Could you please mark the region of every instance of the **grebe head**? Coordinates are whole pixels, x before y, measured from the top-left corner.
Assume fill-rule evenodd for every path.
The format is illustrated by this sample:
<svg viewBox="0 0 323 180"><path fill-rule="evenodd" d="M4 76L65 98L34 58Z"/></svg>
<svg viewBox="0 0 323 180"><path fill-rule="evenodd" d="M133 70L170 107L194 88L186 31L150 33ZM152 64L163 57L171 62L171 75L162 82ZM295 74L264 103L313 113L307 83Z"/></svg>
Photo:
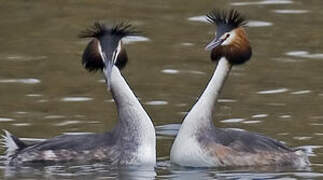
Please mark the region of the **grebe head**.
<svg viewBox="0 0 323 180"><path fill-rule="evenodd" d="M89 43L83 52L82 61L83 66L89 71L94 71L101 70L105 69L107 73L107 80L109 86L110 82L112 68L114 64L121 70L126 64L128 60L126 51L123 47L122 42L122 38L127 37L125 36L133 35L137 33L131 25L122 23L111 26L106 25L101 23L95 22L92 27L82 32L78 37L85 38L93 38Z"/></svg>
<svg viewBox="0 0 323 180"><path fill-rule="evenodd" d="M216 25L217 29L214 40L213 40L206 46L205 50L212 50L211 55L211 59L214 61L218 61L221 57L225 57L232 64L241 64L245 62L251 58L252 52L250 44L247 38L247 36L243 26L246 24L245 18L236 10L233 9L228 12L222 12L215 10L211 11L207 16L208 21Z"/></svg>

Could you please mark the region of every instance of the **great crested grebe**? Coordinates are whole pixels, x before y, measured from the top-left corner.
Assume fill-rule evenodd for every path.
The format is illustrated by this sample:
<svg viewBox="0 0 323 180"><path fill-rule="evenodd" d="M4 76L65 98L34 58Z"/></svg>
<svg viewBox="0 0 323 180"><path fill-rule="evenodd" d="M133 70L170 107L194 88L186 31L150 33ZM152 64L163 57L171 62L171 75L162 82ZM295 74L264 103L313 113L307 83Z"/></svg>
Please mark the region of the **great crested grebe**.
<svg viewBox="0 0 323 180"><path fill-rule="evenodd" d="M135 33L131 25L121 23L113 26L109 26L99 23L95 23L93 27L83 32L80 36L82 38L92 38L84 51L82 61L85 68L90 71L102 70L107 83L108 88L111 92L117 107L118 117L118 122L112 131L100 134L72 135L63 135L55 137L39 143L28 145L6 131L4 138L4 143L7 148L7 156L9 161L9 165L14 165L40 163L53 163L77 161L77 162L100 161L118 166L132 165L149 166L154 167L156 164L156 141L155 130L152 121L123 77L119 70L124 67L127 61L127 55L125 50L122 45L122 38Z"/></svg>
<svg viewBox="0 0 323 180"><path fill-rule="evenodd" d="M301 150L293 149L288 147L276 140L259 134L245 131L230 129L218 128L214 126L212 111L216 103L224 83L233 65L242 64L251 58L252 52L246 33L243 26L246 22L244 18L235 10L233 9L228 12L222 12L214 10L207 15L208 21L216 25L217 29L214 40L210 44L206 46L206 50L212 50L211 55L211 59L217 62L217 66L212 77L203 93L184 119L180 129L174 142L171 149L170 158L171 162L182 166L199 167L223 167L246 166L282 166L303 167L309 164L307 155Z"/></svg>

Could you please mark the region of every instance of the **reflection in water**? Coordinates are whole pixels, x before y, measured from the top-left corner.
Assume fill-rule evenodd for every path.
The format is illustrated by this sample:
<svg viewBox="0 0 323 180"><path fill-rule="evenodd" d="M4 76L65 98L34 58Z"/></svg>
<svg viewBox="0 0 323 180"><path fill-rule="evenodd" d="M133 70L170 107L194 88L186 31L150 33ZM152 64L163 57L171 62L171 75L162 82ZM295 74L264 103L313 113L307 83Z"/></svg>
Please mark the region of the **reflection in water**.
<svg viewBox="0 0 323 180"><path fill-rule="evenodd" d="M56 179L59 178L66 178L91 179L103 179L107 178L120 179L154 179L156 175L156 171L152 168L140 167L136 167L118 168L98 163L87 165L61 165L38 167L17 167L1 166L0 168L5 171L4 177L11 178L11 177L20 178L24 178L33 177L37 179L40 178L40 179L47 178L45 179L52 178Z"/></svg>

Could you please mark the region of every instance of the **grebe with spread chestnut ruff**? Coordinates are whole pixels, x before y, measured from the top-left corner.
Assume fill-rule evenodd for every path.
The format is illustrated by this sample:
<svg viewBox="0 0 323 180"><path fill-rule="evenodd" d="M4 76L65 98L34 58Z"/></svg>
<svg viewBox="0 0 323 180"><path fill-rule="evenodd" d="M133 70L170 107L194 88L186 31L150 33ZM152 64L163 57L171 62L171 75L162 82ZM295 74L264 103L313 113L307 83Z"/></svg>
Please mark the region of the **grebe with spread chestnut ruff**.
<svg viewBox="0 0 323 180"><path fill-rule="evenodd" d="M246 22L239 12L232 10L228 12L222 12L214 10L207 15L208 21L217 26L217 30L215 34L215 38L210 44L206 46L206 50L211 50L211 59L217 63L214 73L205 90L192 108L185 117L171 149L170 158L171 162L182 166L199 167L224 167L247 166L284 166L303 167L309 165L307 154L299 149L293 149L288 147L276 140L256 133L232 129L218 128L214 126L212 112L220 94L222 88L232 66L244 63L252 57L252 50L243 26Z"/></svg>

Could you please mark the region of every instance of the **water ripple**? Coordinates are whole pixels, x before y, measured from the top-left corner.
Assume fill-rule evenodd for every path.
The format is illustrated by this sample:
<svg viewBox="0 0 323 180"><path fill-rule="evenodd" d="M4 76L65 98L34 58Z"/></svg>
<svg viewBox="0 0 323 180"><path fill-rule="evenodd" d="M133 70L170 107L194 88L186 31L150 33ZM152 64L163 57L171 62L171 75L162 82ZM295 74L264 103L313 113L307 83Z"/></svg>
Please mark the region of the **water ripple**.
<svg viewBox="0 0 323 180"><path fill-rule="evenodd" d="M280 115L279 117L283 119L287 119L291 118L291 115Z"/></svg>
<svg viewBox="0 0 323 180"><path fill-rule="evenodd" d="M165 125L156 126L155 128L156 130L156 134L159 135L172 136L176 136L177 133L181 126L181 124L167 124Z"/></svg>
<svg viewBox="0 0 323 180"><path fill-rule="evenodd" d="M241 123L248 124L253 124L260 123L263 121L257 120L247 120L249 121L244 121Z"/></svg>
<svg viewBox="0 0 323 180"><path fill-rule="evenodd" d="M25 96L30 97L40 97L44 95L40 94L28 94Z"/></svg>
<svg viewBox="0 0 323 180"><path fill-rule="evenodd" d="M267 114L256 114L251 116L253 117L251 118L264 118L270 116Z"/></svg>
<svg viewBox="0 0 323 180"><path fill-rule="evenodd" d="M146 37L142 36L128 36L122 39L124 40L122 40L125 44L129 44L137 42L143 42L150 41L150 39Z"/></svg>
<svg viewBox="0 0 323 180"><path fill-rule="evenodd" d="M257 92L257 94L274 94L287 92L289 90L286 88L282 88L278 89L266 90Z"/></svg>
<svg viewBox="0 0 323 180"><path fill-rule="evenodd" d="M93 98L85 97L65 97L61 99L61 101L68 102L76 102L89 101L93 100Z"/></svg>
<svg viewBox="0 0 323 180"><path fill-rule="evenodd" d="M169 74L178 74L179 72L179 70L173 69L165 69L161 70L162 73Z"/></svg>
<svg viewBox="0 0 323 180"><path fill-rule="evenodd" d="M158 100L160 101L148 101L144 103L147 105L166 105L169 103L166 101Z"/></svg>
<svg viewBox="0 0 323 180"><path fill-rule="evenodd" d="M291 0L264 0L262 1L258 1L250 2L252 1L242 2L234 2L230 4L233 6L240 6L255 5L266 5L281 4L291 4L294 2Z"/></svg>
<svg viewBox="0 0 323 180"><path fill-rule="evenodd" d="M43 60L49 58L46 56L32 56L16 55L10 55L5 58L6 59L10 61L24 61L39 60Z"/></svg>
<svg viewBox="0 0 323 180"><path fill-rule="evenodd" d="M230 103L237 102L237 100L231 99L218 99L218 101L216 102L223 103Z"/></svg>
<svg viewBox="0 0 323 180"><path fill-rule="evenodd" d="M317 53L311 54L307 51L291 51L284 54L287 54L285 55L291 56L304 58L315 59L323 59L323 53Z"/></svg>
<svg viewBox="0 0 323 180"><path fill-rule="evenodd" d="M271 26L274 24L270 22L263 21L249 20L246 25L246 26L253 27L264 27Z"/></svg>
<svg viewBox="0 0 323 180"><path fill-rule="evenodd" d="M288 9L280 9L276 10L273 10L273 12L280 14L302 14L310 12L307 10L302 10Z"/></svg>
<svg viewBox="0 0 323 180"><path fill-rule="evenodd" d="M67 120L69 121L65 121L58 123L56 123L55 126L67 126L68 125L80 123L80 121L76 120Z"/></svg>
<svg viewBox="0 0 323 180"><path fill-rule="evenodd" d="M185 70L169 69L164 69L160 71L161 73L168 74L177 74L184 73L193 74L204 75L205 73L200 71L194 70Z"/></svg>
<svg viewBox="0 0 323 180"><path fill-rule="evenodd" d="M14 121L14 119L10 118L8 118L0 117L0 122L7 122Z"/></svg>
<svg viewBox="0 0 323 180"><path fill-rule="evenodd" d="M237 123L242 122L246 119L240 118L233 118L229 119L222 120L219 122L226 123Z"/></svg>
<svg viewBox="0 0 323 180"><path fill-rule="evenodd" d="M61 115L48 115L43 118L48 119L61 119L66 117L62 115Z"/></svg>
<svg viewBox="0 0 323 180"><path fill-rule="evenodd" d="M20 127L26 126L30 126L32 124L28 123L15 123L10 125Z"/></svg>
<svg viewBox="0 0 323 180"><path fill-rule="evenodd" d="M31 78L24 78L22 79L0 79L0 83L15 83L30 84L37 84L41 82L39 79Z"/></svg>
<svg viewBox="0 0 323 180"><path fill-rule="evenodd" d="M310 90L301 90L299 91L291 92L290 94L296 95L307 94L313 92Z"/></svg>

